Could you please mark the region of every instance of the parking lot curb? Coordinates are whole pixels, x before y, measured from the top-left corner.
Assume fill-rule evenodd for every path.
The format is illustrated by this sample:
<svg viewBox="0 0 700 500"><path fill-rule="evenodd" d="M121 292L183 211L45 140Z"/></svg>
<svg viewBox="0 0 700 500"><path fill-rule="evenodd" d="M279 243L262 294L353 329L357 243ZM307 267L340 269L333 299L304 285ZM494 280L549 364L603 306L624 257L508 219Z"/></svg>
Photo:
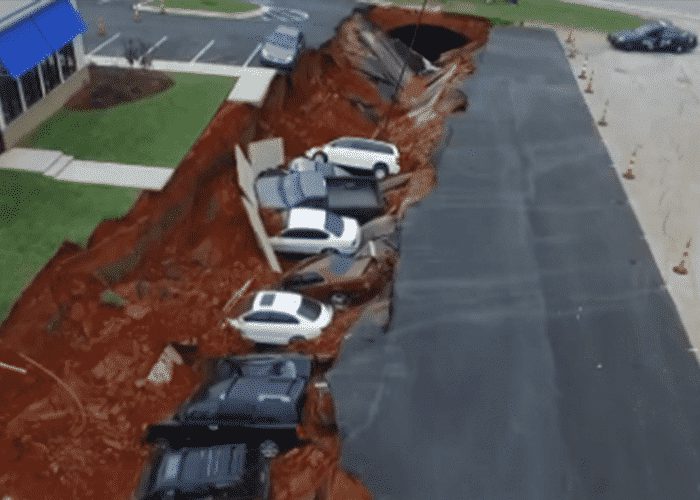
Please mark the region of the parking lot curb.
<svg viewBox="0 0 700 500"><path fill-rule="evenodd" d="M260 16L266 13L270 8L267 6L261 6L257 9L252 11L239 13L225 13L209 11L195 10L175 8L168 8L162 9L156 6L150 5L150 0L136 4L134 7L134 11L185 16L190 16L210 18L216 18L238 20L243 20Z"/></svg>

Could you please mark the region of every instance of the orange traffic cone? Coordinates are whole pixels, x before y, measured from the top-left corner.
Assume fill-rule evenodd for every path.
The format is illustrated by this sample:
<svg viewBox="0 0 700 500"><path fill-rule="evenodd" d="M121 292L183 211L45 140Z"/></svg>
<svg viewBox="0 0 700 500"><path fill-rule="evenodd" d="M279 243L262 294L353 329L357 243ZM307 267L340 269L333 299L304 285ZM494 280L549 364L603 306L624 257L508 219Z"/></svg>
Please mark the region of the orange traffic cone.
<svg viewBox="0 0 700 500"><path fill-rule="evenodd" d="M103 37L106 36L106 24L104 18L100 17L99 17L97 21L98 33L98 35Z"/></svg>
<svg viewBox="0 0 700 500"><path fill-rule="evenodd" d="M673 272L680 275L686 275L688 274L688 270L685 266L685 259L681 259L680 263L672 268Z"/></svg>
<svg viewBox="0 0 700 500"><path fill-rule="evenodd" d="M593 94L593 89L592 85L593 79L593 71L591 71L591 74L589 80L588 78L588 83L584 91L585 93L589 94Z"/></svg>
<svg viewBox="0 0 700 500"><path fill-rule="evenodd" d="M604 127L608 125L608 123L606 119L607 110L609 101L607 99L604 106L604 108L603 113L599 121L597 122L600 127Z"/></svg>
<svg viewBox="0 0 700 500"><path fill-rule="evenodd" d="M633 168L635 164L636 150L634 150L631 156L629 163L628 169L624 172L622 176L626 179L628 180L632 180L635 178L635 174L633 172Z"/></svg>
<svg viewBox="0 0 700 500"><path fill-rule="evenodd" d="M588 57L586 54L583 64L582 69L579 75L578 74L578 78L584 80L587 78L587 72L586 74L587 69Z"/></svg>
<svg viewBox="0 0 700 500"><path fill-rule="evenodd" d="M566 39L565 42L569 44L573 43L573 39L574 41L572 34L572 30L570 30Z"/></svg>

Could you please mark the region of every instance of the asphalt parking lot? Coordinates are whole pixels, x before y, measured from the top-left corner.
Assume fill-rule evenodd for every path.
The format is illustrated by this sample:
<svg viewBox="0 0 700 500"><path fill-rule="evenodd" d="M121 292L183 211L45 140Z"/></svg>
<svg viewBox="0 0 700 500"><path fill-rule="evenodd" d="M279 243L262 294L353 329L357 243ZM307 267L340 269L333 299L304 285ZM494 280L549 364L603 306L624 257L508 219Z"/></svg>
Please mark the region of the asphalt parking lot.
<svg viewBox="0 0 700 500"><path fill-rule="evenodd" d="M316 47L332 37L336 25L356 7L357 3L351 0L336 0L327 3L320 0L302 1L285 1L283 6L277 6L270 2L265 2L272 8L267 15L244 20L236 20L141 13L141 21L137 23L133 21L132 0L77 0L78 7L89 29L84 35L85 51L94 55L111 56L124 56L125 45L129 39L142 42L153 58L169 60L238 65L257 63L256 48L263 38L279 24L298 26L304 30L308 47ZM106 21L107 34L103 38L97 34L97 24L100 17Z"/></svg>
<svg viewBox="0 0 700 500"><path fill-rule="evenodd" d="M354 330L329 376L343 442L343 465L362 480L377 499L473 498L547 500L697 498L700 493L700 372L681 322L555 34L548 30L497 28L477 61L477 72L463 86L471 104L467 112L450 119L450 135L438 160L438 186L427 199L409 211L403 225L400 266L396 277L392 325L385 336L370 327Z"/></svg>

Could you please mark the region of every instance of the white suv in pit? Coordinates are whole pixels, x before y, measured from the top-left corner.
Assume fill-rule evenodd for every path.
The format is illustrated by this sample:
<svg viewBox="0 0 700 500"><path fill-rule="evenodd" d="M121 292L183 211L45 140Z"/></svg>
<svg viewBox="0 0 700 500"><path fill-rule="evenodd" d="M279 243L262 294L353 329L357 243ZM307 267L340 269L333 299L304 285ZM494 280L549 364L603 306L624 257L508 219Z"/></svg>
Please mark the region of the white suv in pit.
<svg viewBox="0 0 700 500"><path fill-rule="evenodd" d="M391 174L396 174L400 172L398 147L390 143L370 139L354 137L341 137L325 145L309 149L304 155L317 161L330 162L342 167L352 173L373 173L377 179L382 179Z"/></svg>

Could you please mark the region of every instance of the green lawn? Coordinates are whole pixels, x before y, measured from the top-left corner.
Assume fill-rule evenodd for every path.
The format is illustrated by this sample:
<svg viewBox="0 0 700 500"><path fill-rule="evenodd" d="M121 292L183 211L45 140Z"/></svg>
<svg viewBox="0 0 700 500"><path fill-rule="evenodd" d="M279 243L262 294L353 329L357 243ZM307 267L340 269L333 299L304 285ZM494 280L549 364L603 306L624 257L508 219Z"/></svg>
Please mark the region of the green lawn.
<svg viewBox="0 0 700 500"><path fill-rule="evenodd" d="M444 10L453 12L483 16L492 19L495 24L512 23L516 24L522 21L529 21L560 25L575 28L591 29L606 32L636 27L644 21L639 17L623 13L568 3L557 0L519 0L517 5L512 5L503 0L495 0L489 4L484 0L440 0ZM421 4L416 0L397 0L396 3Z"/></svg>
<svg viewBox="0 0 700 500"><path fill-rule="evenodd" d="M134 189L87 185L61 182L37 173L7 170L0 170L0 272L2 276L0 283L0 322L4 319L15 300L65 239L84 245L94 228L101 220L120 216L126 213L140 192Z"/></svg>
<svg viewBox="0 0 700 500"><path fill-rule="evenodd" d="M166 7L187 9L194 10L202 10L229 13L234 13L251 11L259 7L243 0L165 0ZM158 1L155 5L159 5Z"/></svg>
<svg viewBox="0 0 700 500"><path fill-rule="evenodd" d="M218 107L234 86L235 79L228 77L186 74L170 74L176 84L163 92L150 97L102 110L78 111L62 109L41 125L23 144L28 147L59 150L78 159L156 166L176 167L212 118Z"/></svg>

